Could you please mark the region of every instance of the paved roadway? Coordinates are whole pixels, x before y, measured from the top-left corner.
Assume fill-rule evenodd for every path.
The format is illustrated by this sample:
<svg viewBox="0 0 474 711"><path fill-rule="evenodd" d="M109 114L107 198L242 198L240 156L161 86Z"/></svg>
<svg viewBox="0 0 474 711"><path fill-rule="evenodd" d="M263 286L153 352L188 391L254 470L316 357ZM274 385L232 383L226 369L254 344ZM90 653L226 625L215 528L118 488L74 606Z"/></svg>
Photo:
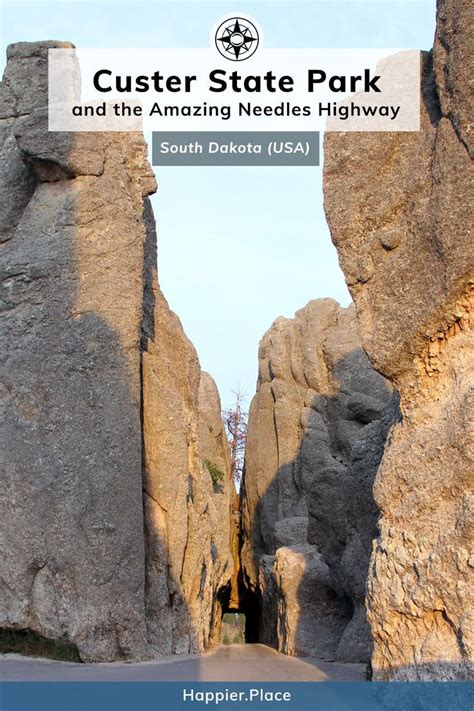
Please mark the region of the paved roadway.
<svg viewBox="0 0 474 711"><path fill-rule="evenodd" d="M61 681L201 681L327 681L331 680L352 681L364 680L366 667L362 664L346 664L323 661L308 657L298 658L285 656L266 646L258 644L218 646L202 655L191 655L175 656L160 660L140 663L80 664L25 657L12 654L0 656L0 680Z"/></svg>

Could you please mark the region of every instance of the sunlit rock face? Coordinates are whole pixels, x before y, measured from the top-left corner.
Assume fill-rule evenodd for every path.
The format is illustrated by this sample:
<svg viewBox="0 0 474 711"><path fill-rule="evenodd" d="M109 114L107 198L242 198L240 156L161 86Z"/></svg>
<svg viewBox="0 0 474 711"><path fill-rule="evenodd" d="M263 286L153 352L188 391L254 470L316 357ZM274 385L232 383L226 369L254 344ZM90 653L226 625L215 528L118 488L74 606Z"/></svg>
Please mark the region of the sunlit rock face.
<svg viewBox="0 0 474 711"><path fill-rule="evenodd" d="M472 510L473 456L473 384L472 291L474 253L472 247L472 134L468 123L472 115L472 57L473 5L463 0L438 1L436 37L432 53L423 57L421 128L420 133L384 134L327 134L325 140L324 192L327 217L345 276L356 305L364 347L375 367L400 391L402 418L391 433L375 483L375 499L382 513L379 536L373 549L368 584L368 615L375 644L372 662L375 679L463 679L471 676L474 645L473 607Z"/></svg>
<svg viewBox="0 0 474 711"><path fill-rule="evenodd" d="M45 638L75 645L83 660L139 659L159 653L203 650L209 639L216 589L230 577L232 570L229 542L231 484L216 389L209 377L201 372L197 357L176 316L169 310L157 284L154 224L147 196L157 188L141 133L87 134L53 133L47 131L47 48L70 46L66 43L40 42L11 45L0 93L0 230L2 394L2 495L0 499L0 630L31 630ZM206 461L214 463L223 478L216 490Z"/></svg>
<svg viewBox="0 0 474 711"><path fill-rule="evenodd" d="M146 539L146 619L149 643L154 654L202 652L219 629L221 611L216 593L229 582L233 569L232 555L230 549L232 484L227 444L220 412L220 399L214 382L208 374L201 371L195 349L186 336L177 317L169 308L157 285L155 269L150 290L152 333L147 326L142 365L143 385L144 462L145 466L144 491ZM152 259L156 262L156 246L151 249ZM150 233L154 236L154 225L149 226Z"/></svg>
<svg viewBox="0 0 474 711"><path fill-rule="evenodd" d="M259 376L257 392L251 404L242 501L243 544L241 558L246 585L262 599L261 638L284 653L350 661L368 661L372 645L364 610L365 584L372 540L376 535L377 508L372 498L372 484L382 453L387 431L397 415L397 402L392 403L391 387L371 366L361 346L354 306L344 309L331 299L312 301L292 319L278 318L264 336L259 348Z"/></svg>

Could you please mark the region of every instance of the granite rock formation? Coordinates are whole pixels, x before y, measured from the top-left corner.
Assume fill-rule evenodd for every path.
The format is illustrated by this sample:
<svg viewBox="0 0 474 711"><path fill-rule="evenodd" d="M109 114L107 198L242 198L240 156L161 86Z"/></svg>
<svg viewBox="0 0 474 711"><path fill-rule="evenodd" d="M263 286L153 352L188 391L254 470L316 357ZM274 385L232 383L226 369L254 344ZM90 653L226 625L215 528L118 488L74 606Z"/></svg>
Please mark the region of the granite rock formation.
<svg viewBox="0 0 474 711"><path fill-rule="evenodd" d="M215 591L232 576L232 558L229 551L231 486L217 393L209 375L201 373L197 355L159 289L156 274L156 243L152 213L147 196L157 188L141 133L79 134L47 132L47 48L70 45L54 42L12 44L0 92L0 231L1 317L2 495L0 499L0 630L30 630L45 638L73 644L83 660L100 661L203 649L208 644L215 608ZM220 486L215 489L209 466L222 472Z"/></svg>
<svg viewBox="0 0 474 711"><path fill-rule="evenodd" d="M203 651L218 632L221 614L216 592L228 584L232 571L232 557L230 549L232 484L230 478L230 465L217 388L210 375L201 371L196 351L184 332L176 315L172 313L159 289L156 274L156 238L151 210L146 220L151 237L149 246L153 267L151 283L151 298L145 300L144 338L142 364L144 458L144 502L146 537L146 581L145 610L148 644L153 655ZM153 308L147 312L151 301Z"/></svg>
<svg viewBox="0 0 474 711"><path fill-rule="evenodd" d="M384 379L372 368L361 346L354 307L343 309L333 299L313 300L292 319L278 318L260 342L258 391L251 404L242 501L243 543L241 557L246 587L261 597L262 615L261 639L288 654L299 654L351 661L368 661L372 645L364 612L365 584L372 540L376 534L377 509L372 499L371 484L381 457L387 431L396 415L396 404L390 405L392 394Z"/></svg>
<svg viewBox="0 0 474 711"><path fill-rule="evenodd" d="M381 511L381 530L372 555L368 584L368 614L375 646L372 662L374 679L472 679L474 646L472 483L474 473L472 296L474 257L472 246L472 133L469 123L472 112L472 40L474 7L464 0L438 0L436 37L432 52L423 56L421 129L420 133L352 134L326 134L325 142L324 190L326 214L344 273L357 309L364 348L373 364L400 391L402 419L392 431L375 483L375 499Z"/></svg>

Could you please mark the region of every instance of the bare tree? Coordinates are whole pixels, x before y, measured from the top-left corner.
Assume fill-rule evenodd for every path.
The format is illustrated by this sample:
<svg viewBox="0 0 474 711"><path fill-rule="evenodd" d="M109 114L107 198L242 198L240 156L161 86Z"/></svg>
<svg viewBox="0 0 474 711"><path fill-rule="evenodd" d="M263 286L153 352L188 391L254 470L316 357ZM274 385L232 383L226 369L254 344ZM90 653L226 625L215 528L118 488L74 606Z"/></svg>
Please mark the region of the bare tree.
<svg viewBox="0 0 474 711"><path fill-rule="evenodd" d="M235 398L235 402L233 406L222 412L223 419L226 433L229 444L231 461L231 475L237 486L241 482L244 464L245 449L247 436L248 413L244 411L242 406L246 394L239 387L233 391Z"/></svg>

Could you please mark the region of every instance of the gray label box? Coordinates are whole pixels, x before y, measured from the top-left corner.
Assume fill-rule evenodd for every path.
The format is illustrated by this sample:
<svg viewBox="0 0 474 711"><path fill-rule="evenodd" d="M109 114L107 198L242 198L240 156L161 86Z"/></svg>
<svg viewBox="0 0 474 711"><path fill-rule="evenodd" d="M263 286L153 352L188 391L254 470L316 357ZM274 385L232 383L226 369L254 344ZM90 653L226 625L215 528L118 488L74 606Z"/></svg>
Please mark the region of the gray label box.
<svg viewBox="0 0 474 711"><path fill-rule="evenodd" d="M152 132L152 162L154 166L319 166L319 132L223 132Z"/></svg>

